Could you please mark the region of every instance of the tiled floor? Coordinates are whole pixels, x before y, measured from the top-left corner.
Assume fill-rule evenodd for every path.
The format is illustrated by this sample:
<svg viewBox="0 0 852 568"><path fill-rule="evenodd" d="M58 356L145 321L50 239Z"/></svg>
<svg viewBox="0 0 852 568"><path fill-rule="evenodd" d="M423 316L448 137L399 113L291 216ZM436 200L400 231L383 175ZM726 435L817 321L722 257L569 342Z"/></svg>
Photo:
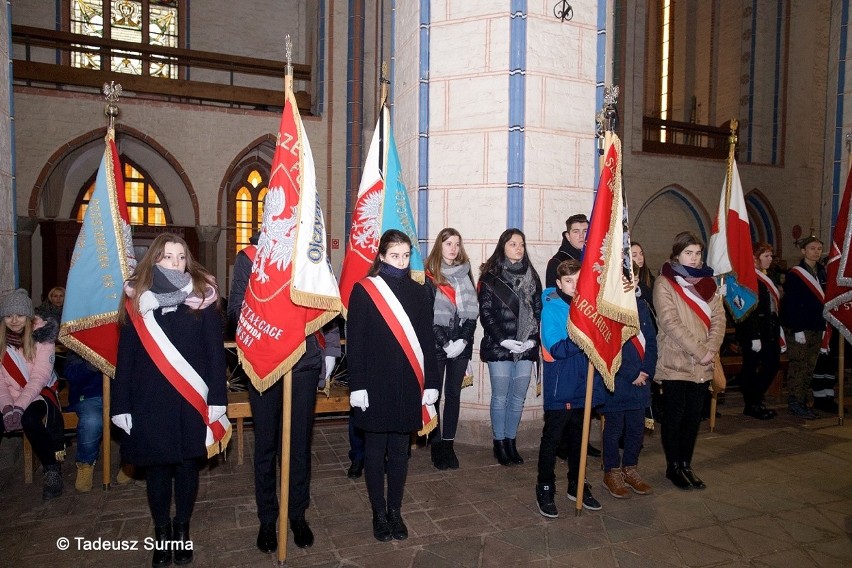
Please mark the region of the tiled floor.
<svg viewBox="0 0 852 568"><path fill-rule="evenodd" d="M461 470L440 472L431 467L428 449L413 450L403 510L411 535L405 542L379 543L372 538L370 510L363 480L346 479L348 441L345 422L319 423L315 431L312 503L307 515L317 539L314 547L304 550L288 545L287 566L468 567L546 566L615 567L737 566L824 567L852 566L852 426L838 427L836 417L807 423L789 415L784 408L775 420L763 422L741 416L735 395L730 397L712 435L704 422L693 465L709 486L705 491L678 491L664 477L664 461L658 433L646 437L640 468L655 493L616 501L601 488L600 460L591 459L587 472L603 510L574 515L574 504L565 498L565 463L557 466L560 518L551 521L539 515L534 500L536 448L525 448L526 465L515 467L497 466L488 447L458 446ZM77 537L90 541L140 541L153 533L144 488L133 484L82 494L75 493L73 461L65 469L66 493L48 504L41 501L40 473L31 487L23 484L18 440L4 440L0 446L0 503L0 566L150 566L149 551L77 551ZM192 524L195 558L193 567L273 566L277 557L260 554L254 544L258 524L254 507L250 431L245 465L237 466L235 457L205 469ZM59 552L56 543L60 537L70 538L71 550Z"/></svg>

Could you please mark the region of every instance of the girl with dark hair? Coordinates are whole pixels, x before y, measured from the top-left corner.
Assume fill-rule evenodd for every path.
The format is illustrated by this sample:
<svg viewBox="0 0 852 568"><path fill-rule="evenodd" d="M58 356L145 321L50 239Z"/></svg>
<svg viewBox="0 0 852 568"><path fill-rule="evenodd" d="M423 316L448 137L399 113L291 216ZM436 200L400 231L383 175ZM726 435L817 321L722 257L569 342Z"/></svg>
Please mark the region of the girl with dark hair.
<svg viewBox="0 0 852 568"><path fill-rule="evenodd" d="M692 471L691 462L696 441L705 397L713 374L713 362L720 348L725 330L725 315L721 297L718 292L712 269L702 264L703 242L691 232L682 232L675 237L670 258L662 267L660 277L656 279L654 293L658 327L658 358L654 380L663 384L664 411L665 417L662 426L662 440L667 461L666 477L677 487L683 489L704 489L707 485Z"/></svg>
<svg viewBox="0 0 852 568"><path fill-rule="evenodd" d="M443 380L444 407L437 427L430 435L431 454L433 465L439 470L459 468L459 463L453 447L458 423L462 385L468 364L472 356L472 346L478 312L478 302L469 260L458 231L452 228L444 228L438 233L433 247L426 261L426 276L434 302L433 330L435 335L439 375Z"/></svg>
<svg viewBox="0 0 852 568"><path fill-rule="evenodd" d="M121 441L121 455L126 463L145 467L149 505L154 522L156 540L152 566L190 563L193 554L189 531L189 524L198 489L199 471L204 459L216 454L227 442L231 430L226 416L227 394L223 340L223 318L218 308L218 293L214 278L192 258L185 241L176 235L166 233L157 237L125 285L120 312L121 327L111 406L112 421L127 434ZM170 514L173 491L175 503L174 522Z"/></svg>
<svg viewBox="0 0 852 568"><path fill-rule="evenodd" d="M480 268L479 291L480 317L484 332L480 350L481 359L488 363L491 388L490 414L492 423L494 456L501 465L522 464L523 460L516 449L516 436L522 413L534 361L538 360L539 330L542 307L540 277L530 262L525 246L525 237L522 231L512 228L502 233L493 253Z"/></svg>
<svg viewBox="0 0 852 568"><path fill-rule="evenodd" d="M774 260L772 246L764 242L753 243L753 252L758 285L758 302L748 316L736 325L736 333L743 357L742 369L740 374L744 405L743 414L762 420L770 419L778 415L775 411L767 408L764 403L764 396L775 377L780 366L780 355L786 348L784 336L779 317L780 292L766 272Z"/></svg>
<svg viewBox="0 0 852 568"><path fill-rule="evenodd" d="M630 242L631 257L634 264L639 269L635 271L638 282L639 293L638 296L645 300L653 313L653 290L655 277L651 269L647 266L643 246L637 242Z"/></svg>
<svg viewBox="0 0 852 568"><path fill-rule="evenodd" d="M346 332L350 398L355 426L365 431L365 479L373 514L373 534L378 541L405 540L409 534L401 515L401 507L408 466L410 433L419 430L425 434L433 426L434 404L439 397L440 378L434 349L433 310L429 290L411 279L410 266L411 241L405 233L392 229L382 234L377 254L366 278L355 284L350 298Z"/></svg>

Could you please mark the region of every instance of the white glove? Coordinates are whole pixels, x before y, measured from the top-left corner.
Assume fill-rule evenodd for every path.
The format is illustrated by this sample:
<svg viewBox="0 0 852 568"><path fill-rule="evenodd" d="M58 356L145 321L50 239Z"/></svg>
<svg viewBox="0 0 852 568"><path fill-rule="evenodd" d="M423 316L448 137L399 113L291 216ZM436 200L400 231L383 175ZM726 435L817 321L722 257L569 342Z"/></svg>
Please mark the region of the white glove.
<svg viewBox="0 0 852 568"><path fill-rule="evenodd" d="M787 346L785 345L780 348L780 353L782 353L782 354L787 352Z"/></svg>
<svg viewBox="0 0 852 568"><path fill-rule="evenodd" d="M752 340L751 345L751 350L756 353L760 351L762 347L761 342L759 339L755 339L757 340Z"/></svg>
<svg viewBox="0 0 852 568"><path fill-rule="evenodd" d="M116 415L111 418L111 421L128 435L130 435L132 427L132 417L128 412L123 414Z"/></svg>
<svg viewBox="0 0 852 568"><path fill-rule="evenodd" d="M368 394L366 389L363 389L351 392L350 397L350 406L354 408L357 407L364 411L369 407Z"/></svg>
<svg viewBox="0 0 852 568"><path fill-rule="evenodd" d="M794 335L794 339L796 343L801 344L805 344L806 340L804 332L799 331L801 332L796 332Z"/></svg>
<svg viewBox="0 0 852 568"><path fill-rule="evenodd" d="M423 393L422 400L422 405L429 405L434 404L437 400L439 396L439 391L436 389L425 389Z"/></svg>
<svg viewBox="0 0 852 568"><path fill-rule="evenodd" d="M717 289L717 293L721 296L725 297L727 292L727 288L726 284L720 284Z"/></svg>
<svg viewBox="0 0 852 568"><path fill-rule="evenodd" d="M523 343L519 341L511 339L500 341L500 345L508 350L513 353L519 353L523 352L522 347L523 347Z"/></svg>
<svg viewBox="0 0 852 568"><path fill-rule="evenodd" d="M325 379L328 380L331 375L333 371L336 360L336 358L332 356L324 356L325 368Z"/></svg>
<svg viewBox="0 0 852 568"><path fill-rule="evenodd" d="M139 309L141 314L144 315L160 306L154 294L150 290L145 292L140 296L139 301Z"/></svg>
<svg viewBox="0 0 852 568"><path fill-rule="evenodd" d="M465 350L466 344L464 340L458 339L459 340L452 341L448 343L444 350L448 358L456 358Z"/></svg>
<svg viewBox="0 0 852 568"><path fill-rule="evenodd" d="M528 340L523 343L522 349L523 351L527 351L535 347L537 343L533 340Z"/></svg>
<svg viewBox="0 0 852 568"><path fill-rule="evenodd" d="M830 348L826 347L827 348L820 348L819 353L822 354L827 354L830 352Z"/></svg>
<svg viewBox="0 0 852 568"><path fill-rule="evenodd" d="M219 420L223 416L225 415L227 408L226 406L208 406L208 415L209 423L211 424Z"/></svg>

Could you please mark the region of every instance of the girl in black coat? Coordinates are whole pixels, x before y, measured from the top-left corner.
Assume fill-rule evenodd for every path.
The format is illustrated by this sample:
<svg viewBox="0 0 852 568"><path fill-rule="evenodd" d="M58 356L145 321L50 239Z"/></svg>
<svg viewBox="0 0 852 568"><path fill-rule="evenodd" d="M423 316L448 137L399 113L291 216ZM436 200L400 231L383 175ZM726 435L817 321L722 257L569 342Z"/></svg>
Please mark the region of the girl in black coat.
<svg viewBox="0 0 852 568"><path fill-rule="evenodd" d="M223 320L218 308L218 295L213 277L192 259L185 241L174 234L162 234L156 238L126 284L119 315L122 322L111 405L112 421L126 433L121 445L122 458L128 463L146 468L148 500L155 526L156 545L152 565L185 564L192 561L189 523L198 488L199 468L203 460L221 447L214 440L227 443L226 409L227 395L223 341ZM173 484L175 496L175 517L173 526L170 515ZM201 404L191 404L184 394L196 395ZM174 364L175 372L167 371L162 359Z"/></svg>
<svg viewBox="0 0 852 568"><path fill-rule="evenodd" d="M404 540L408 533L400 513L408 462L410 433L424 427L423 410L437 401L440 382L434 350L435 339L432 328L433 315L431 299L427 288L411 280L409 263L411 247L411 240L401 231L392 229L384 233L380 240L378 253L366 278L354 286L350 300L346 331L350 397L355 425L365 431L365 479L373 512L373 532L377 541ZM401 337L390 328L394 323ZM385 476L387 480L387 499L385 499Z"/></svg>
<svg viewBox="0 0 852 568"><path fill-rule="evenodd" d="M522 464L523 460L517 451L515 440L530 380L533 362L538 359L540 325L542 305L542 291L540 278L530 261L525 248L525 235L518 229L508 229L502 233L491 256L480 268L479 293L480 317L484 332L480 350L481 359L488 363L491 388L490 414L492 422L494 453L500 465Z"/></svg>
<svg viewBox="0 0 852 568"><path fill-rule="evenodd" d="M439 375L443 380L444 407L438 426L430 435L431 456L434 466L439 470L459 468L459 463L453 447L458 423L462 385L472 353L472 346L478 312L478 301L471 273L470 263L459 232L452 228L445 228L439 232L426 262L427 283L434 299L434 313L433 326L436 342L435 351L439 366ZM438 400L436 408L441 406Z"/></svg>

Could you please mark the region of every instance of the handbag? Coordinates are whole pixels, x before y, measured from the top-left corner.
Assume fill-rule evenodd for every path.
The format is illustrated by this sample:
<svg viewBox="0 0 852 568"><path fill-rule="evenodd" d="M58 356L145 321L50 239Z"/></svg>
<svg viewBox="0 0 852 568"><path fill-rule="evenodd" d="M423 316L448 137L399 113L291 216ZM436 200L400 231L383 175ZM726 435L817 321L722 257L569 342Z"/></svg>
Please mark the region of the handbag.
<svg viewBox="0 0 852 568"><path fill-rule="evenodd" d="M711 388L714 393L720 393L725 391L727 385L727 381L719 354L716 354L713 363L713 374L711 384Z"/></svg>

